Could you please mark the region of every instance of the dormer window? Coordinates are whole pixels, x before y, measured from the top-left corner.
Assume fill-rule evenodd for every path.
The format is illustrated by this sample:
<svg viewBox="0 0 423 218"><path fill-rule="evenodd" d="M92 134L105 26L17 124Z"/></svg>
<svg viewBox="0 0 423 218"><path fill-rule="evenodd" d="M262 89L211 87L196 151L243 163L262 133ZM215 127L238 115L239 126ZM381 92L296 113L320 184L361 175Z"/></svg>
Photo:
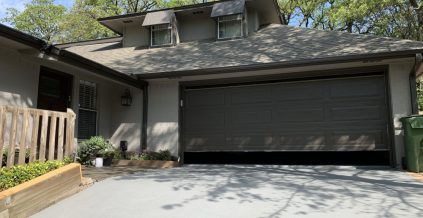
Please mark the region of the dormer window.
<svg viewBox="0 0 423 218"><path fill-rule="evenodd" d="M218 17L218 39L238 38L243 36L243 18L242 14L236 14L238 15L233 15Z"/></svg>
<svg viewBox="0 0 423 218"><path fill-rule="evenodd" d="M217 29L218 27L217 35L217 39L225 39L238 38L243 36L244 29L244 23L243 23L245 8L245 0L235 0L231 1L227 1L214 4L212 10L211 17L217 18Z"/></svg>
<svg viewBox="0 0 423 218"><path fill-rule="evenodd" d="M147 13L147 14L143 22L143 26L150 26L150 46L153 47L172 45L174 42L174 28L173 24L176 22L175 15L173 10L166 10L162 11L159 11Z"/></svg>
<svg viewBox="0 0 423 218"><path fill-rule="evenodd" d="M174 44L172 42L172 28L171 24L162 24L158 25L155 25L151 26L151 46L161 46Z"/></svg>

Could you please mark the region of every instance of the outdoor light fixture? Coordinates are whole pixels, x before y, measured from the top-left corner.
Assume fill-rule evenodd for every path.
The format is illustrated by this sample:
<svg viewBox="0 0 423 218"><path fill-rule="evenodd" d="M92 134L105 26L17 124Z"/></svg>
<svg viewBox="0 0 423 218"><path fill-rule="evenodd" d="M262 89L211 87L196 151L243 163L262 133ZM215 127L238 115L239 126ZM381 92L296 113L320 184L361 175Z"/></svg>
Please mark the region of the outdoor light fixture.
<svg viewBox="0 0 423 218"><path fill-rule="evenodd" d="M126 152L128 149L128 142L126 141L120 141L120 146L121 154L124 156L122 157L126 159Z"/></svg>
<svg viewBox="0 0 423 218"><path fill-rule="evenodd" d="M131 106L132 102L132 97L130 93L129 89L126 89L124 93L121 97L121 105L124 106Z"/></svg>

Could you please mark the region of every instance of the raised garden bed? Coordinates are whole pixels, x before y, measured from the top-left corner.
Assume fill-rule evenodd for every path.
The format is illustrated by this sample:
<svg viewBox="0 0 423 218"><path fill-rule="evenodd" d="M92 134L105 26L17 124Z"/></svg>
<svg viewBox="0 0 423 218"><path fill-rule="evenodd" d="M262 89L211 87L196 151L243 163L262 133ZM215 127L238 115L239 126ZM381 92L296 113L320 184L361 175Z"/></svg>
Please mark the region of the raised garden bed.
<svg viewBox="0 0 423 218"><path fill-rule="evenodd" d="M112 166L133 166L142 168L155 169L171 168L180 166L178 162L176 161L170 161L150 160L113 160L112 162Z"/></svg>
<svg viewBox="0 0 423 218"><path fill-rule="evenodd" d="M81 165L79 164L72 163L38 177L9 189L0 192L0 217L26 217L30 216L56 202L64 198L77 192L78 188L81 183Z"/></svg>

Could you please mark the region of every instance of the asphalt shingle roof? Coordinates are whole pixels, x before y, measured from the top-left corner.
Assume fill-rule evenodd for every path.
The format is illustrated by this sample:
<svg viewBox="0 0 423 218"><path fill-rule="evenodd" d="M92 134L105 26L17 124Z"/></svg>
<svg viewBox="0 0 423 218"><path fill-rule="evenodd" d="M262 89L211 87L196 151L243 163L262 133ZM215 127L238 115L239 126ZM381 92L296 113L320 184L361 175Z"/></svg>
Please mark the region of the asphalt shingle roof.
<svg viewBox="0 0 423 218"><path fill-rule="evenodd" d="M155 48L121 47L120 42L97 44L69 47L67 50L126 74L142 74L161 73L240 66L274 63L279 63L302 60L311 60L356 55L362 55L417 50L423 50L423 42L365 35L291 27L291 26L272 24L243 39L220 41L202 41L181 43L172 47Z"/></svg>

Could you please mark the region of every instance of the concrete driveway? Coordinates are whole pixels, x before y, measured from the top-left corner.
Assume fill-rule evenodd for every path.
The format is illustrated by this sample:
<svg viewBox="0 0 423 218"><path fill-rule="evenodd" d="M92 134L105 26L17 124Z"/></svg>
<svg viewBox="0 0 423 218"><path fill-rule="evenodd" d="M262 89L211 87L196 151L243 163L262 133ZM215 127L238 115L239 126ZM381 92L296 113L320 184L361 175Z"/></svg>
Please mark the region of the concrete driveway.
<svg viewBox="0 0 423 218"><path fill-rule="evenodd" d="M423 217L423 184L405 173L384 168L375 169L363 167L319 166L289 166L192 165L184 167L166 170L150 171L107 179L98 183L84 191L60 202L38 213L33 217L91 217L226 217L338 217Z"/></svg>

